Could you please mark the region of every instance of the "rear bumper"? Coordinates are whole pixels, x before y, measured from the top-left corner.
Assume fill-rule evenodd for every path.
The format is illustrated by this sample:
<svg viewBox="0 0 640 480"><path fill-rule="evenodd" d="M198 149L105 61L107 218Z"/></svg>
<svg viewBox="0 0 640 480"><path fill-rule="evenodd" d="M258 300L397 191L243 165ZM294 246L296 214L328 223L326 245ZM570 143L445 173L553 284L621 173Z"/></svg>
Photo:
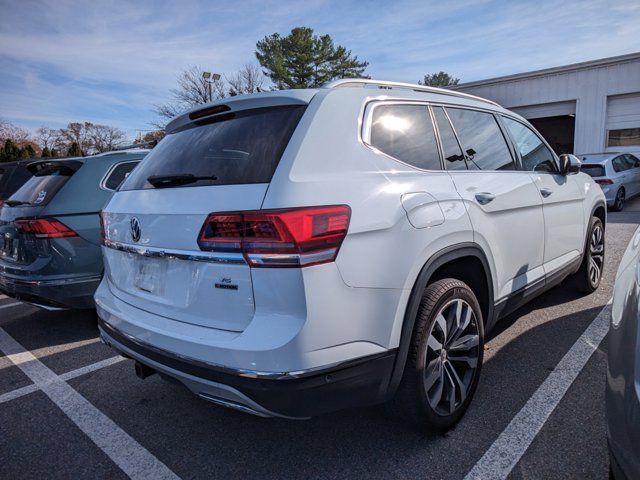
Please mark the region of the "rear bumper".
<svg viewBox="0 0 640 480"><path fill-rule="evenodd" d="M49 279L32 279L14 276L4 273L0 273L0 291L9 296L26 302L53 308L94 308L93 296L100 282L101 277L96 275Z"/></svg>
<svg viewBox="0 0 640 480"><path fill-rule="evenodd" d="M306 418L336 410L379 403L388 398L388 388L396 357L396 350L347 361L327 368L295 372L263 373L235 370L176 355L144 343L125 334L104 321L98 320L102 340L119 352L159 372L180 382L200 397L218 404L266 417Z"/></svg>

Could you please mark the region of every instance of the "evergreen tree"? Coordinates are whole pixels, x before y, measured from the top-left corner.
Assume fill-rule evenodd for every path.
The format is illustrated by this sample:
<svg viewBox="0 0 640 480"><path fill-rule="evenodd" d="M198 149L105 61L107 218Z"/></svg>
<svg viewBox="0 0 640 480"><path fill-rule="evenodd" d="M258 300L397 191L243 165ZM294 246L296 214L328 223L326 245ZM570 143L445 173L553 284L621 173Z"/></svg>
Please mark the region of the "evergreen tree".
<svg viewBox="0 0 640 480"><path fill-rule="evenodd" d="M457 85L460 80L443 71L441 71L436 73L424 75L423 81L417 81L421 85L437 87L445 87L453 85Z"/></svg>
<svg viewBox="0 0 640 480"><path fill-rule="evenodd" d="M77 142L72 142L72 143L68 150L67 155L67 156L72 157L78 157L83 156L82 152Z"/></svg>
<svg viewBox="0 0 640 480"><path fill-rule="evenodd" d="M36 152L32 145L30 144L25 145L20 151L20 156L23 158L32 158L36 157Z"/></svg>
<svg viewBox="0 0 640 480"><path fill-rule="evenodd" d="M283 37L276 33L266 37L257 43L255 55L263 69L266 76L270 78L278 89L293 88L304 88L317 87L336 78L349 78L362 77L369 62L361 61L343 46L335 46L329 35L318 36L313 34L313 29L306 27L298 27L291 30L289 35Z"/></svg>
<svg viewBox="0 0 640 480"><path fill-rule="evenodd" d="M41 156L43 158L48 158L52 156L51 152L48 147L45 146L42 151Z"/></svg>
<svg viewBox="0 0 640 480"><path fill-rule="evenodd" d="M51 152L50 156L51 158L55 158L59 156L59 153L57 149L53 148L52 150L51 148Z"/></svg>
<svg viewBox="0 0 640 480"><path fill-rule="evenodd" d="M3 150L2 161L13 161L17 159L20 155L20 149L11 139L7 139L4 144Z"/></svg>

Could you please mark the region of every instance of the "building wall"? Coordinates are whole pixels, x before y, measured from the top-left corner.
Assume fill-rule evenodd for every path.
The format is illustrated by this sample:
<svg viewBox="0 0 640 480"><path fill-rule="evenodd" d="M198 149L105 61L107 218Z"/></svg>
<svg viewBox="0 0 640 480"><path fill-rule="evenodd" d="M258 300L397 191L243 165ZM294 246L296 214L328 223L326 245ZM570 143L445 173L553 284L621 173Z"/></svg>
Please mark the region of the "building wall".
<svg viewBox="0 0 640 480"><path fill-rule="evenodd" d="M456 89L468 93L493 100L507 108L522 107L557 102L576 101L574 152L578 154L606 151L606 112L608 96L640 92L640 53L612 59L592 62L542 71L459 85Z"/></svg>

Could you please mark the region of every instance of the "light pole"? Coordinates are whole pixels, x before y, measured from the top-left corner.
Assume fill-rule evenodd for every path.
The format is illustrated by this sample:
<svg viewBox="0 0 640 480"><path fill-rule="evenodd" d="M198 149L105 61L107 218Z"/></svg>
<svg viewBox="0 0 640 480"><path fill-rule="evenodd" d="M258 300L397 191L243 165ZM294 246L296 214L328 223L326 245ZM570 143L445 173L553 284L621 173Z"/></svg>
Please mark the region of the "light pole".
<svg viewBox="0 0 640 480"><path fill-rule="evenodd" d="M205 81L208 85L208 100L210 103L213 99L212 98L212 84L216 81L220 80L221 76L220 74L204 71L202 74L202 76Z"/></svg>

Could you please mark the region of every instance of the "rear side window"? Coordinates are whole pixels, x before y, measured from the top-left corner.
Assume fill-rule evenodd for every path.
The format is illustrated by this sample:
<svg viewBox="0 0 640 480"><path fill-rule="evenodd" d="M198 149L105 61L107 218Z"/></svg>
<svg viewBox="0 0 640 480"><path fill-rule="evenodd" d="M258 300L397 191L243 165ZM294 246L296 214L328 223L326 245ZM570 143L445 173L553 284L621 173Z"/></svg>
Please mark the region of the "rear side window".
<svg viewBox="0 0 640 480"><path fill-rule="evenodd" d="M383 104L375 106L372 116L369 142L371 146L392 157L417 168L428 170L442 170L433 125L428 107L423 105L399 104Z"/></svg>
<svg viewBox="0 0 640 480"><path fill-rule="evenodd" d="M585 173L592 177L601 177L605 176L605 171L604 166L600 165L586 164L581 164L581 172Z"/></svg>
<svg viewBox="0 0 640 480"><path fill-rule="evenodd" d="M505 139L495 118L492 114L478 111L453 108L446 108L447 112L458 135L459 140L463 147L468 170L514 170L515 166Z"/></svg>
<svg viewBox="0 0 640 480"><path fill-rule="evenodd" d="M450 122L442 107L434 107L433 110L437 126L439 133L445 161L445 167L449 170L464 170L467 168L462 151L456 137Z"/></svg>
<svg viewBox="0 0 640 480"><path fill-rule="evenodd" d="M520 154L522 161L523 169L527 171L535 171L551 173L560 173L553 155L549 148L547 148L543 141L529 128L521 123L507 117L502 117L505 125L512 137Z"/></svg>
<svg viewBox="0 0 640 480"><path fill-rule="evenodd" d="M67 182L82 165L82 162L66 162L62 163L48 162L42 167L37 169L33 169L34 175L15 192L9 199L6 204L39 206L43 206L49 203ZM28 167L31 169L33 164Z"/></svg>
<svg viewBox="0 0 640 480"><path fill-rule="evenodd" d="M110 169L102 183L104 189L116 191L118 188L138 164L140 161L130 161L128 162L123 162L116 164Z"/></svg>
<svg viewBox="0 0 640 480"><path fill-rule="evenodd" d="M266 183L270 182L282 155L297 125L305 110L305 106L295 105L254 109L228 113L196 121L195 126L167 135L147 156L140 166L132 172L119 190L134 190L155 188L146 180L151 176L178 175L192 175L196 177L216 177L216 179L206 178L189 183L186 187L210 185L224 185Z"/></svg>

